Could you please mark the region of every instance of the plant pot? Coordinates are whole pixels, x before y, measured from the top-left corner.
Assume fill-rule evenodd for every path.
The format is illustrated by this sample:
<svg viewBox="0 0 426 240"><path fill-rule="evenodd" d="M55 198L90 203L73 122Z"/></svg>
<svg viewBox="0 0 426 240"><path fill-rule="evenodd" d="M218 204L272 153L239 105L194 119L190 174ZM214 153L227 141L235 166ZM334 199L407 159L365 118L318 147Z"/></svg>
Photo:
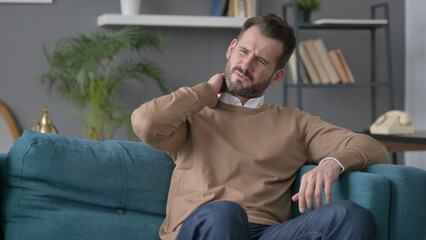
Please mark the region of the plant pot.
<svg viewBox="0 0 426 240"><path fill-rule="evenodd" d="M310 22L311 12L312 11L299 11L299 21L303 23L308 23Z"/></svg>
<svg viewBox="0 0 426 240"><path fill-rule="evenodd" d="M141 0L120 0L121 11L122 15L138 15L140 11Z"/></svg>

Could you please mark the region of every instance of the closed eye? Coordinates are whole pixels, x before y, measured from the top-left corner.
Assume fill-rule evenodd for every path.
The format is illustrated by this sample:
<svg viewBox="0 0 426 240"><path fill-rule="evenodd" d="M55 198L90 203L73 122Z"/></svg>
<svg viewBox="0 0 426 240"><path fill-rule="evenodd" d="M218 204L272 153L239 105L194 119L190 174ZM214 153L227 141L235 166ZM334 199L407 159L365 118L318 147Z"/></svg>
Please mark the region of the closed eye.
<svg viewBox="0 0 426 240"><path fill-rule="evenodd" d="M262 57L258 56L256 56L256 60L263 65L267 65L270 63ZM240 52L244 54L247 54L251 51L249 50L248 49L244 47L240 47L239 50L240 48Z"/></svg>
<svg viewBox="0 0 426 240"><path fill-rule="evenodd" d="M270 63L268 61L263 58L258 56L257 59L257 61L264 65L268 65Z"/></svg>
<svg viewBox="0 0 426 240"><path fill-rule="evenodd" d="M241 47L240 50L241 52L246 54L247 53L249 52L248 49Z"/></svg>
<svg viewBox="0 0 426 240"><path fill-rule="evenodd" d="M264 65L267 65L269 63L267 61L259 57L257 57L257 61Z"/></svg>

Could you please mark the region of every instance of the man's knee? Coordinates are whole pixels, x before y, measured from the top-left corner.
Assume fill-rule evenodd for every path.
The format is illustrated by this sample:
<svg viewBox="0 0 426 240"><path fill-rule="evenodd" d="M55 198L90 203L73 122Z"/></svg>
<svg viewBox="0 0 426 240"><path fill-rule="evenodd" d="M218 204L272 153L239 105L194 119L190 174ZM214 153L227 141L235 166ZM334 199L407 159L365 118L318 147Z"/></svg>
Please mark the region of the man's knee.
<svg viewBox="0 0 426 240"><path fill-rule="evenodd" d="M221 239L225 240L236 239L249 239L249 233L247 215L244 209L236 203L229 201L219 201L215 202L212 202L202 206L196 210L185 220L179 233L177 239Z"/></svg>
<svg viewBox="0 0 426 240"><path fill-rule="evenodd" d="M201 207L201 211L209 214L209 220L216 224L229 224L237 222L248 222L246 212L241 206L234 202L230 201L215 201L217 202L212 202L205 205Z"/></svg>
<svg viewBox="0 0 426 240"><path fill-rule="evenodd" d="M365 222L370 224L374 224L374 218L371 212L367 209L353 202L346 200L340 200L331 203L331 206L337 214L344 218L353 219L354 221L358 221Z"/></svg>
<svg viewBox="0 0 426 240"><path fill-rule="evenodd" d="M348 235L355 234L360 234L365 235L360 239L373 239L375 235L375 226L374 217L371 212L367 209L358 205L358 204L345 200L341 200L330 203L330 207L335 215L334 221L338 222L340 226Z"/></svg>

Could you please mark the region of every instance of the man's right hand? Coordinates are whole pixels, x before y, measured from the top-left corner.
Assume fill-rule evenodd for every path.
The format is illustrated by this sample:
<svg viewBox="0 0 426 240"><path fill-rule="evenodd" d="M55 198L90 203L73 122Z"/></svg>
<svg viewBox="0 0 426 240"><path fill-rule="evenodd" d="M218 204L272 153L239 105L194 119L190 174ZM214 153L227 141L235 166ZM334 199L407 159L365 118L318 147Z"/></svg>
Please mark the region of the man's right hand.
<svg viewBox="0 0 426 240"><path fill-rule="evenodd" d="M216 106L218 102L218 98L217 95L224 92L226 85L223 72L222 74L217 74L213 76L209 79L207 83L211 86L216 97L214 98L208 106L211 108L217 107Z"/></svg>

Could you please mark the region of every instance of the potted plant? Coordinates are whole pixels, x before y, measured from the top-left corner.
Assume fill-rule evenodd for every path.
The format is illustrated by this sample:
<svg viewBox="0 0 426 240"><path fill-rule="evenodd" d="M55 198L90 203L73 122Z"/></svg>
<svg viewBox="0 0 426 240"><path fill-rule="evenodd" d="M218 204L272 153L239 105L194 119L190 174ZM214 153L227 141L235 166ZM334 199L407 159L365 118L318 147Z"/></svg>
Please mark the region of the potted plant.
<svg viewBox="0 0 426 240"><path fill-rule="evenodd" d="M141 0L120 0L120 4L121 10L122 15L138 15L140 11Z"/></svg>
<svg viewBox="0 0 426 240"><path fill-rule="evenodd" d="M143 32L134 27L126 27L110 36L98 32L88 36L81 34L76 37L70 37L61 39L57 42L51 55L48 54L43 44L43 49L50 67L48 71L41 76L42 83L48 82L50 93L54 85L63 98L71 101L74 107L74 115L83 125L86 137L92 140L104 140L105 130L109 139L113 138L114 130L127 124L128 136L131 137L130 112L118 104L118 90L124 80L134 79L142 83L147 79L154 80L163 92L168 92L159 73L159 69L155 67L153 63L143 59L134 62L132 55L139 54L150 49L161 51L165 46L165 40L156 34ZM116 57L120 52L127 52L128 58L124 60Z"/></svg>
<svg viewBox="0 0 426 240"><path fill-rule="evenodd" d="M317 0L294 0L297 4L299 12L300 21L303 22L309 22L310 20L310 16L311 12L318 11L320 8L320 2Z"/></svg>

